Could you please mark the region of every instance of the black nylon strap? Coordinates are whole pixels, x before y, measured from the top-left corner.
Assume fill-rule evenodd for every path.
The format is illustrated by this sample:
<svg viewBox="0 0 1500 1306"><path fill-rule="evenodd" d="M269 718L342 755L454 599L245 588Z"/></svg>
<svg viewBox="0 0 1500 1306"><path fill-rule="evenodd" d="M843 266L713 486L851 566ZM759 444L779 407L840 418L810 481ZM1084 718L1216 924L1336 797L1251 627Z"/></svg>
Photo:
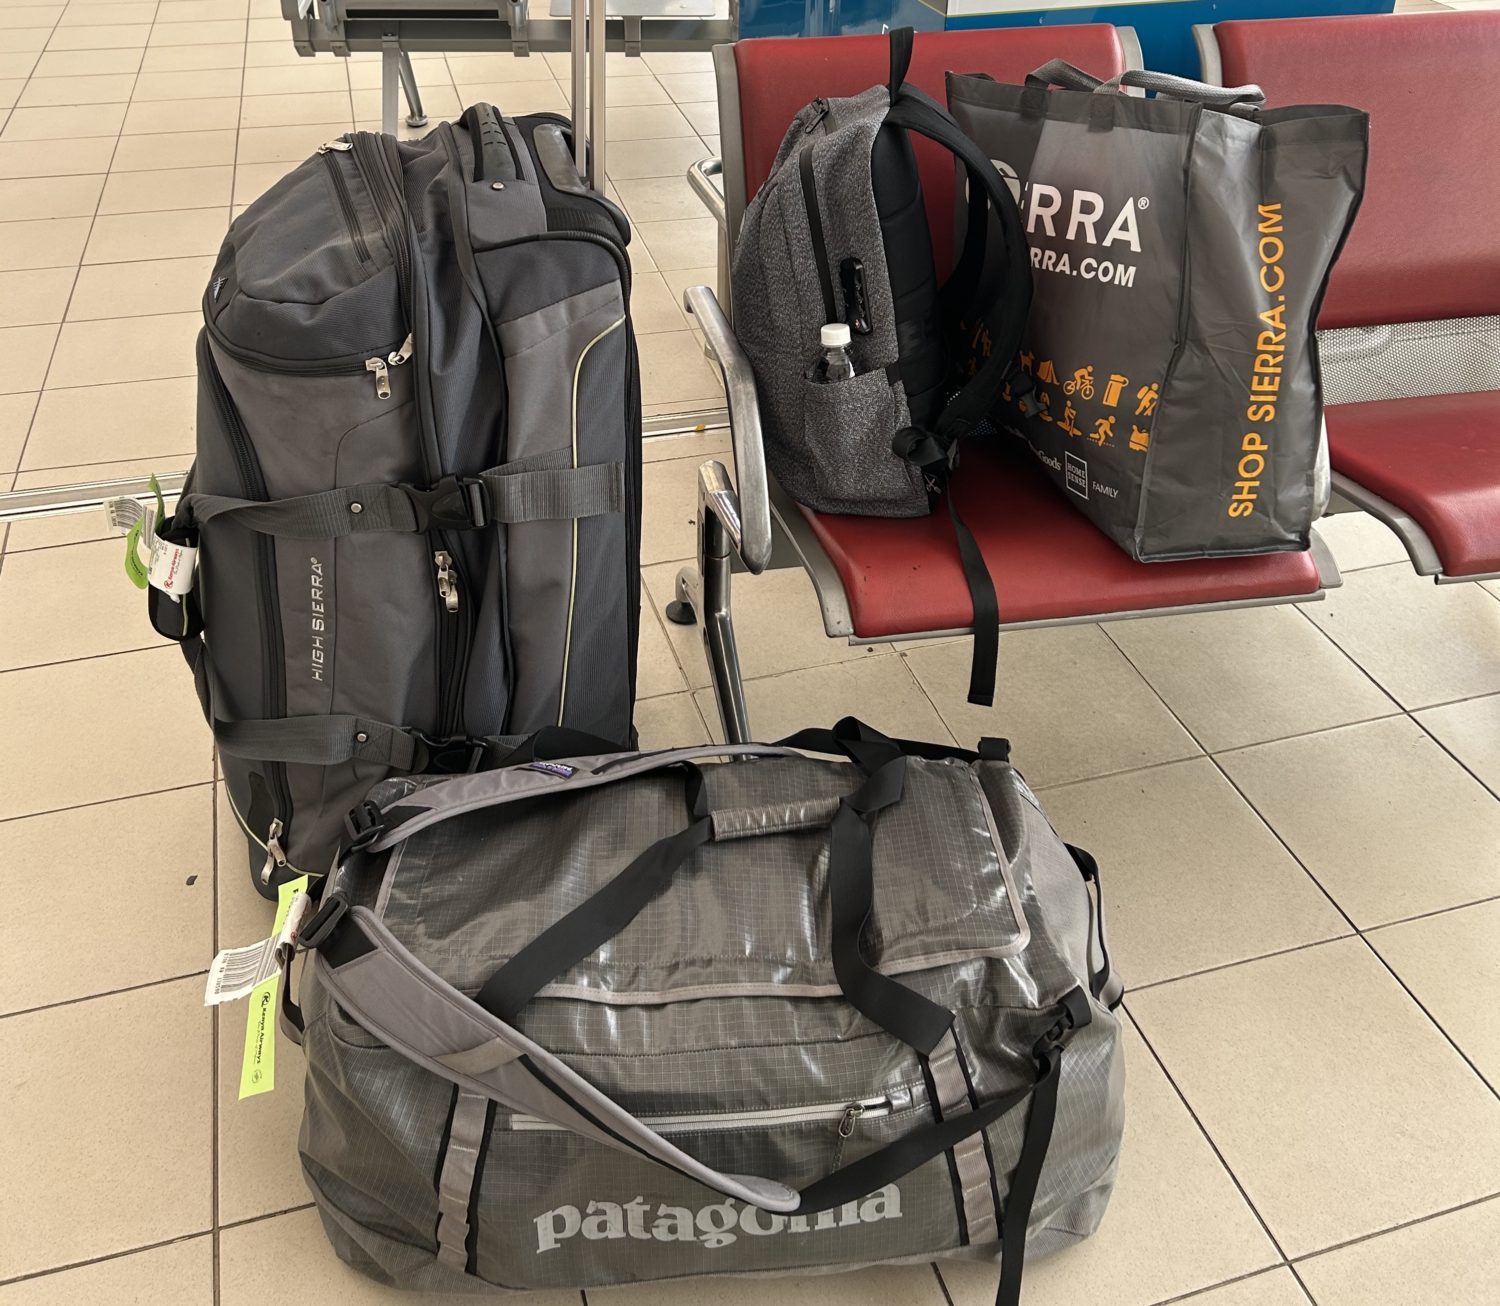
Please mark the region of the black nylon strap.
<svg viewBox="0 0 1500 1306"><path fill-rule="evenodd" d="M888 88L893 104L900 93L907 76L914 46L914 30L910 26L890 30L889 38L890 66Z"/></svg>
<svg viewBox="0 0 1500 1306"><path fill-rule="evenodd" d="M997 672L1000 617L996 590L979 545L959 513L951 485L945 495L959 550L961 564L970 595L973 612L973 644L968 702L985 707L993 707Z"/></svg>
<svg viewBox="0 0 1500 1306"><path fill-rule="evenodd" d="M496 765L502 767L517 765L539 760L554 760L572 757L585 757L628 751L627 745L567 727L547 726L536 732L499 760Z"/></svg>
<svg viewBox="0 0 1500 1306"><path fill-rule="evenodd" d="M1091 937L1097 937L1101 954L1101 965L1095 969L1090 959L1089 979L1091 992L1096 999L1103 1001L1113 970L1104 929L1104 903L1099 869L1096 859L1086 850L1070 844L1064 844L1084 879L1092 888L1090 895ZM1113 1009L1123 1000L1124 993L1122 988L1108 1005ZM1097 911L1097 923L1092 919Z"/></svg>
<svg viewBox="0 0 1500 1306"><path fill-rule="evenodd" d="M1001 1221L1001 1265L995 1306L1019 1306L1028 1228L1031 1210L1052 1136L1057 1108L1062 1049L1056 1046L1044 1053L1042 1074L1034 1088L1019 1160L1011 1176L1010 1189Z"/></svg>
<svg viewBox="0 0 1500 1306"><path fill-rule="evenodd" d="M933 760L976 760L979 754L962 748L886 736L852 716L843 718L830 729L808 728L776 742L780 746L830 754L842 753L854 760L868 776L877 767L897 754ZM882 746L889 749L883 756L868 749Z"/></svg>

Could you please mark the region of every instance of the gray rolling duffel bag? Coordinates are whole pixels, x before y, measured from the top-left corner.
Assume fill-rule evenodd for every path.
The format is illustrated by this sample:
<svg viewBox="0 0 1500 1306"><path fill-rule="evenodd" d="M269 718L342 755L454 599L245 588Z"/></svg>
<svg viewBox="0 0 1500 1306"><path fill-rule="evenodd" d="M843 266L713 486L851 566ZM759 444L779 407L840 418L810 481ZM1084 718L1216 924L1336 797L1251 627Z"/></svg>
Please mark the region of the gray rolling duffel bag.
<svg viewBox="0 0 1500 1306"><path fill-rule="evenodd" d="M248 839L254 880L267 895L298 873L324 874L338 845L344 812L390 773L473 770L544 726L567 726L631 744L639 593L640 389L629 307L628 224L616 206L578 180L567 122L546 114L506 120L482 103L412 143L365 131L334 138L257 200L230 228L203 300L196 463L177 511L158 534L199 551L196 584L183 600L150 590L155 627L183 643L221 758L230 803Z"/></svg>
<svg viewBox="0 0 1500 1306"><path fill-rule="evenodd" d="M1001 1261L999 1303L1018 1302L1024 1254L1048 1254L1094 1231L1112 1190L1124 1121L1118 985L1105 949L1096 864L1056 835L998 740L974 752L888 739L850 720L773 744L588 755L539 735L500 768L462 777L388 779L350 816L348 844L298 942L308 953L295 1006L285 949L284 1027L302 1042L308 1071L300 1158L329 1237L341 1258L384 1283L439 1291L575 1288L705 1274L805 1273L945 1257Z"/></svg>

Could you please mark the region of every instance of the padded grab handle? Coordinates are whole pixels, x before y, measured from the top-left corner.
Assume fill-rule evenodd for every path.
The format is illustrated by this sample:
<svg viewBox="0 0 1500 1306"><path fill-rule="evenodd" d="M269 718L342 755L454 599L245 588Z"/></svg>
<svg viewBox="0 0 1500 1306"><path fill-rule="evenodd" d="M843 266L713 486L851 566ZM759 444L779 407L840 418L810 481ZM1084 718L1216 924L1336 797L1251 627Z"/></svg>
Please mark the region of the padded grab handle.
<svg viewBox="0 0 1500 1306"><path fill-rule="evenodd" d="M1218 86L1174 75L1132 68L1106 81L1098 82L1092 89L1096 94L1118 93L1123 86L1134 87L1178 99L1196 102L1215 107L1243 105L1258 107L1264 103L1264 93L1258 85L1250 84L1234 87Z"/></svg>
<svg viewBox="0 0 1500 1306"><path fill-rule="evenodd" d="M460 122L468 131L474 148L475 162L474 181L490 181L515 178L515 169L511 148L498 114L493 106L485 103L476 103L464 111Z"/></svg>
<svg viewBox="0 0 1500 1306"><path fill-rule="evenodd" d="M1025 85L1033 87L1047 87L1055 85L1067 89L1083 91L1092 91L1102 83L1100 79L1059 58L1051 60L1036 69L1025 78Z"/></svg>

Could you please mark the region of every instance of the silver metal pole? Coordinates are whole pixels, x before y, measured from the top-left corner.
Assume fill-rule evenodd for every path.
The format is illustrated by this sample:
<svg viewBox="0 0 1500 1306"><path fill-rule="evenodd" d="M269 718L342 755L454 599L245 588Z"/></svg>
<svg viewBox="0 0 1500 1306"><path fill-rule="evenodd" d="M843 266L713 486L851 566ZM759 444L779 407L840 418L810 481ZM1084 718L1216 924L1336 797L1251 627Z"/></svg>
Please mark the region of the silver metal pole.
<svg viewBox="0 0 1500 1306"><path fill-rule="evenodd" d="M382 132L393 135L397 130L398 96L400 92L401 76L400 63L401 51L397 37L387 34L382 40Z"/></svg>
<svg viewBox="0 0 1500 1306"><path fill-rule="evenodd" d="M605 117L607 57L606 48L606 0L590 0L591 8L590 52L591 90L589 111L591 151L588 184L602 193L605 188L605 161L606 139Z"/></svg>
<svg viewBox="0 0 1500 1306"><path fill-rule="evenodd" d="M581 177L585 174L588 149L587 123L586 116L587 84L586 24L587 0L572 0L570 30L571 58L571 108L575 167Z"/></svg>

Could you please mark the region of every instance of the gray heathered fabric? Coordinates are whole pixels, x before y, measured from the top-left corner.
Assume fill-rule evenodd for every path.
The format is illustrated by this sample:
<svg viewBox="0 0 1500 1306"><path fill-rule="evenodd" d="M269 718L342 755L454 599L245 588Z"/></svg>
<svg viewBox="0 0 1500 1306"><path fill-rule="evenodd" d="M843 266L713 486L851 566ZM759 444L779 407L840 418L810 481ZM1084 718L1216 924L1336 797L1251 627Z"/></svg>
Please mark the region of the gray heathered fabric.
<svg viewBox="0 0 1500 1306"><path fill-rule="evenodd" d="M385 1283L453 1291L582 1287L711 1273L807 1273L873 1263L998 1256L998 1223L1025 1132L1027 1098L956 1154L962 1199L943 1156L841 1209L816 1217L785 1215L797 1190L933 1120L928 1078L916 1054L849 1006L832 981L825 835L800 829L704 846L628 927L505 1024L470 1000L498 966L656 839L688 822L682 776L662 769L633 770L632 756L586 759L590 771L624 761L613 783L576 786L560 779L550 800L522 796L509 771L428 783L389 781L371 795L385 806L428 804L397 845L351 860L341 884L354 896L354 919L375 949L351 958L316 956L303 977L308 1100L300 1144L305 1173L333 1245L346 1261ZM939 958L902 971L901 982L954 1011L953 1054L934 1057L931 1081L952 1110L968 1110L965 1070L981 1105L1031 1083L1031 1050L1062 995L1087 982L1091 916L1087 887L1063 844L1004 763L908 760L904 798L875 821L875 904L866 950L883 970L900 958ZM1123 1070L1117 1018L1098 1002L1064 1051L1057 1122L1027 1232L1030 1255L1040 1257L1089 1235L1100 1220L1113 1183L1123 1124ZM717 762L699 758L712 805L776 812L852 791L859 777L849 763L781 754ZM477 1222L467 1274L439 1254L441 1139L455 1089L498 1103L473 1206ZM972 1242L961 1246L955 1200L964 1201ZM852 1102L864 1106L844 1138L839 1126ZM1025 948L1001 956L1021 921ZM789 982L824 986L788 1001Z"/></svg>
<svg viewBox="0 0 1500 1306"><path fill-rule="evenodd" d="M230 228L205 295L196 470L183 515L201 503L202 694L211 720L350 717L444 738L521 736L558 721L624 743L631 739L638 593L640 414L637 363L628 315L629 273L619 236L601 204L543 189L525 130L507 121L520 172L505 151L503 191L476 177L467 128L446 122L417 142L349 132L353 147L314 155L258 199ZM277 876L327 869L347 811L391 766L354 746L321 761L226 755L225 780L258 873L273 817L289 863ZM485 479L495 511L491 527L418 531L413 503L392 485L431 486L453 475ZM460 612L451 615L438 594L438 552L449 553L458 578ZM382 399L367 361L384 359L389 393ZM405 218L382 188L387 175L402 190ZM404 304L397 256L404 248L411 307ZM233 507L234 500L267 500L268 507ZM607 327L609 345L589 348Z"/></svg>
<svg viewBox="0 0 1500 1306"><path fill-rule="evenodd" d="M828 100L805 108L789 127L770 175L746 211L736 246L733 268L735 329L756 374L768 464L779 482L797 501L821 511L897 517L926 515L930 502L919 471L891 451L893 437L910 422L903 385L888 381L885 370L900 359L885 249L870 176L871 151L890 104L887 89L877 86L855 97ZM837 303L839 263L849 255L861 259L869 302L872 333L854 336L849 351L858 375L842 383L817 383L807 378L822 355L818 332L826 320L800 169L800 153L810 147L822 225Z"/></svg>

